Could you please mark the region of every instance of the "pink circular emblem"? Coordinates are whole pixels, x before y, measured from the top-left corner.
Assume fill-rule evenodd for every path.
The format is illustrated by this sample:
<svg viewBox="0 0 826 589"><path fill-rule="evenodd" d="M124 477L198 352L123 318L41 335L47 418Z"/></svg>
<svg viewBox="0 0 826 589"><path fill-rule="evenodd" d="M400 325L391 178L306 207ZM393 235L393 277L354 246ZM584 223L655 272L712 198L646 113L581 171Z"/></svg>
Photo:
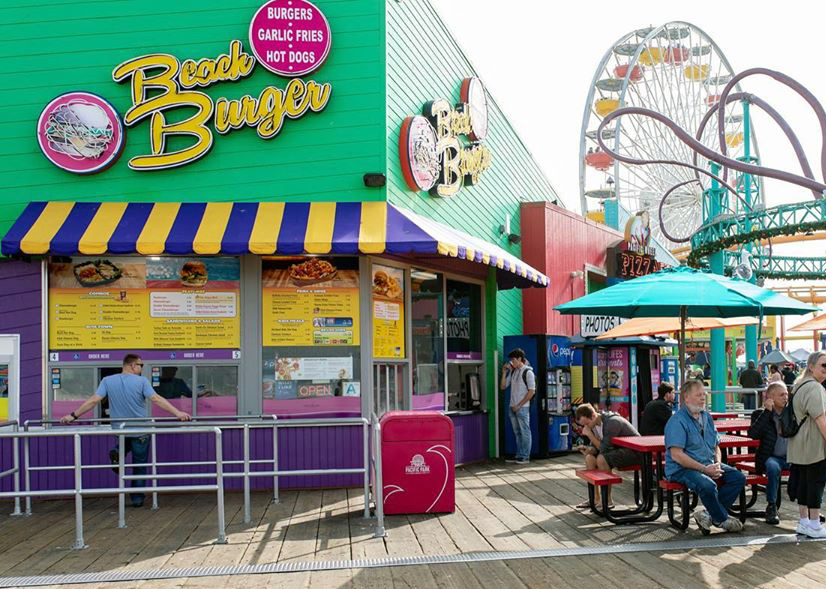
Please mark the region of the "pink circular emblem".
<svg viewBox="0 0 826 589"><path fill-rule="evenodd" d="M120 117L112 105L97 95L85 92L70 92L53 99L42 111L37 124L37 136L40 148L48 160L58 167L66 171L78 174L89 174L101 171L115 162L121 154L124 144L124 131Z"/></svg>
<svg viewBox="0 0 826 589"><path fill-rule="evenodd" d="M273 73L287 77L303 76L319 68L328 56L331 46L331 33L329 23L321 11L313 4L305 0L270 0L258 9L251 21L249 34L252 50L255 56L262 65Z"/></svg>

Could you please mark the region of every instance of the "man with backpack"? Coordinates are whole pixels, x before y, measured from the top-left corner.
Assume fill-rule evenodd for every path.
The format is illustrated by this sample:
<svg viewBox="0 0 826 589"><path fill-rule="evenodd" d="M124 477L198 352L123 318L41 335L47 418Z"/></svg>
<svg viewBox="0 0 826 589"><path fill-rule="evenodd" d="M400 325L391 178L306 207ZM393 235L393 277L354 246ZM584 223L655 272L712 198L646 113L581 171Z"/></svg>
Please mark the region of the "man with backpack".
<svg viewBox="0 0 826 589"><path fill-rule="evenodd" d="M530 424L530 403L536 391L536 383L534 371L528 363L523 350L516 348L508 354L509 361L504 365L499 388L504 391L509 385L511 389L509 418L515 435L517 448L515 458L507 461L522 464L529 463L532 444L532 440Z"/></svg>
<svg viewBox="0 0 826 589"><path fill-rule="evenodd" d="M788 403L788 390L783 382L773 382L767 387L764 407L753 412L751 416L751 425L748 431L748 436L754 439L760 440L760 446L756 449L755 464L757 474L766 474L768 481L766 489L767 504L765 518L767 524L775 525L779 523L777 504L779 487L782 471L790 469L787 460L788 438L783 436L781 417L784 409Z"/></svg>

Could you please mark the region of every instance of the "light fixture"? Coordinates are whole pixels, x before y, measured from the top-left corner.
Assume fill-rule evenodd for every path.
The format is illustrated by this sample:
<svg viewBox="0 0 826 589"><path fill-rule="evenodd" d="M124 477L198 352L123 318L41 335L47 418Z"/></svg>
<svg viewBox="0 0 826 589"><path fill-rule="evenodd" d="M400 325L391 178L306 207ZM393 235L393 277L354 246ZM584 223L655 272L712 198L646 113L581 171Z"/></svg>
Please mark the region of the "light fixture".
<svg viewBox="0 0 826 589"><path fill-rule="evenodd" d="M411 270L411 278L413 279L425 281L428 280L434 280L438 279L438 275L430 272L419 270Z"/></svg>
<svg viewBox="0 0 826 589"><path fill-rule="evenodd" d="M521 236L515 233L511 232L510 222L511 218L509 213L506 213L505 220L505 224L499 226L499 235L507 235L508 242L512 244L517 244L521 242Z"/></svg>
<svg viewBox="0 0 826 589"><path fill-rule="evenodd" d="M366 173L363 177L363 182L366 187L382 187L386 185L386 176L381 173Z"/></svg>

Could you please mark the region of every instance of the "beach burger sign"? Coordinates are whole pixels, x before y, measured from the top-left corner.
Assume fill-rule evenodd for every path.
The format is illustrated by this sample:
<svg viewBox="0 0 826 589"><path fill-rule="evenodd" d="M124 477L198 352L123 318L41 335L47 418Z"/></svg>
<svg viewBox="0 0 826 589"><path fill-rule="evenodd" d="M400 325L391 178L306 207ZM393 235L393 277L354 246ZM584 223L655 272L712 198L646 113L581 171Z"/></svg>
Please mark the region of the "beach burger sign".
<svg viewBox="0 0 826 589"><path fill-rule="evenodd" d="M480 78L472 77L463 80L460 91L460 102L453 107L446 99L436 99L425 104L421 115L406 117L402 124L399 139L399 155L403 175L408 188L413 191L428 191L432 196L449 197L457 193L463 186L476 184L483 172L489 168L491 163L491 152L482 142L488 134L488 110L486 90Z"/></svg>
<svg viewBox="0 0 826 589"><path fill-rule="evenodd" d="M172 55L160 53L139 56L117 65L111 75L115 82L130 84L132 105L121 118L113 106L99 96L84 92L71 92L57 97L44 108L38 120L37 135L40 147L47 159L62 170L82 174L101 171L116 161L124 145L124 126L131 127L145 122L150 139L149 153L134 156L128 161L129 168L138 171L169 169L191 163L209 154L216 132L221 136L246 127L254 128L261 139L271 139L277 136L287 122L324 109L330 100L332 84L300 79L322 66L331 50L331 31L327 19L316 6L305 0L269 0L255 12L249 26L249 54L239 39L231 41L227 52L214 57L180 60ZM257 63L276 75L291 79L281 87L264 86L256 96L246 95L237 98L212 98L200 89L224 82L233 82L251 75ZM187 144L171 146L172 137L183 137ZM179 111L190 117L182 118Z"/></svg>

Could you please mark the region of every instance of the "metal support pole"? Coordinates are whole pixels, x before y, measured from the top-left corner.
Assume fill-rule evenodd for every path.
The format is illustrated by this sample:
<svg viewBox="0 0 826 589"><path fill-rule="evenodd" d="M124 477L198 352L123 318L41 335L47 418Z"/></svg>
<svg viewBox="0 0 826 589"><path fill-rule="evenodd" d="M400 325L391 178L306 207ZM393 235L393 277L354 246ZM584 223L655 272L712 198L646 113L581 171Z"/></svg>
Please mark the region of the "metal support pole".
<svg viewBox="0 0 826 589"><path fill-rule="evenodd" d="M279 466L278 453L279 449L278 444L278 424L274 421L272 428L273 436L273 472L277 474L273 475L273 503L279 503L279 479L278 474Z"/></svg>
<svg viewBox="0 0 826 589"><path fill-rule="evenodd" d="M244 523L249 524L251 520L250 491L250 443L249 434L250 436L249 424L245 423L243 429L243 466L244 470L243 483L244 507Z"/></svg>
<svg viewBox="0 0 826 589"><path fill-rule="evenodd" d="M370 430L369 425L366 421L363 425L363 455L365 472L364 473L364 518L370 518L370 509L369 505L370 501L370 488L369 484L370 474L370 439L369 434Z"/></svg>
<svg viewBox="0 0 826 589"><path fill-rule="evenodd" d="M85 549L87 546L84 541L83 534L83 508L82 485L82 455L81 438L80 434L73 435L74 447L74 468L75 488L74 490L75 498L76 539L72 549Z"/></svg>
<svg viewBox="0 0 826 589"><path fill-rule="evenodd" d="M14 483L14 492L19 494L20 488L20 477L21 473L19 451L19 438L14 438L12 443L13 449L13 467L15 471ZM16 494L14 501L14 509L11 515L14 516L18 516L22 515L21 507L20 496Z"/></svg>
<svg viewBox="0 0 826 589"><path fill-rule="evenodd" d="M31 490L30 469L30 447L29 438L25 436L24 441L24 489L27 493L24 499L25 507L25 515L30 516L32 513L32 507L31 496L27 494Z"/></svg>
<svg viewBox="0 0 826 589"><path fill-rule="evenodd" d="M217 500L218 536L215 544L227 544L225 529L224 492L222 444L222 435L220 430L216 427L215 432L216 479L217 489L216 493Z"/></svg>
<svg viewBox="0 0 826 589"><path fill-rule="evenodd" d="M157 451L156 436L153 432L150 437L152 469L151 471L153 476L158 474L157 471ZM152 510L158 510L159 506L158 501L158 495L157 491L153 491L152 496ZM157 479L153 477L152 481L153 487L158 487Z"/></svg>
<svg viewBox="0 0 826 589"><path fill-rule="evenodd" d="M118 495L118 528L126 528L125 515L125 483L124 479L125 471L125 436L122 434L118 436L118 487L120 491ZM153 487L157 484L153 479Z"/></svg>
<svg viewBox="0 0 826 589"><path fill-rule="evenodd" d="M711 329L710 341L711 355L711 387L713 392L712 397L712 411L725 411L726 368L725 345L725 328ZM709 221L722 213L721 190L717 181L712 179L711 186L708 192L709 210ZM709 256L709 263L711 271L716 274L724 275L724 251L719 251ZM720 165L712 161L711 165L711 174L719 175Z"/></svg>

